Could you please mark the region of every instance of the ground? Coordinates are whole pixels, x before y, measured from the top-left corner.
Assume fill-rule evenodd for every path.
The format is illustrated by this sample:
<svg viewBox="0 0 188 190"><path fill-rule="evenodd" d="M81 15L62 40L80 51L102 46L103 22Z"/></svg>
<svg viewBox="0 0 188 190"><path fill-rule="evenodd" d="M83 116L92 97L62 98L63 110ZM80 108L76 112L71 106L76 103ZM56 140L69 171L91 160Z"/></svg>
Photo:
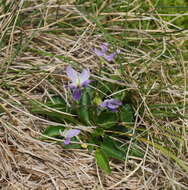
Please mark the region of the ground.
<svg viewBox="0 0 188 190"><path fill-rule="evenodd" d="M22 1L1 0L0 5L0 49L0 155L1 159L0 166L0 186L2 190L62 190L66 189L77 190L86 189L91 190L110 189L135 190L188 189L188 143L188 108L187 74L188 68L187 54L188 46L187 13L188 5L186 1L180 0L176 4L170 1L156 1L150 0L144 1L138 0L132 1L104 0L76 0L68 1L50 0ZM108 175L101 171L94 160L94 154L85 149L65 149L62 143L51 143L38 139L47 126L55 124L47 118L31 112L31 100L44 102L53 95L63 96L67 94L66 84L68 80L64 69L71 64L75 69L89 68L94 79L109 80L115 75L119 75L136 106L134 116L134 131L144 127L144 131L138 137L139 147L144 153L143 159L128 154L125 162L114 160L109 161L113 172ZM93 49L100 46L103 42L108 42L113 50L119 48L122 54L113 62L105 62L94 53ZM101 68L105 67L103 75L98 75ZM120 66L122 73L118 72Z"/></svg>

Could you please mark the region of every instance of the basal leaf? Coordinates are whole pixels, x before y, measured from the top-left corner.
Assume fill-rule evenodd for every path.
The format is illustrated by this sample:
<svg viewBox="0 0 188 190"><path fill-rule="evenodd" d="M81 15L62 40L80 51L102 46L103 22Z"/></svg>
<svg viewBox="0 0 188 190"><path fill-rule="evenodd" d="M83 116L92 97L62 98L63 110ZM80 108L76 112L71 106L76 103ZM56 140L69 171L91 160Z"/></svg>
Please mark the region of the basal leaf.
<svg viewBox="0 0 188 190"><path fill-rule="evenodd" d="M100 125L100 126L105 128L109 128L113 126L118 123L118 117L117 113L109 111L103 111L98 117L97 124Z"/></svg>
<svg viewBox="0 0 188 190"><path fill-rule="evenodd" d="M101 136L104 134L104 129L99 127L96 127L98 128L94 129L91 135L94 137Z"/></svg>
<svg viewBox="0 0 188 190"><path fill-rule="evenodd" d="M62 131L64 131L65 127L63 126L48 126L43 133L43 135L51 137L55 137L59 136ZM44 137L42 137L42 139L47 139Z"/></svg>
<svg viewBox="0 0 188 190"><path fill-rule="evenodd" d="M79 103L80 106L78 110L78 114L81 120L82 121L87 124L90 125L90 109L91 101L89 92L86 90L85 90L82 95Z"/></svg>
<svg viewBox="0 0 188 190"><path fill-rule="evenodd" d="M97 149L95 152L95 157L97 164L105 173L110 174L111 172L110 166L109 165L109 161L107 157L104 152L100 149Z"/></svg>
<svg viewBox="0 0 188 190"><path fill-rule="evenodd" d="M133 145L130 147L129 154L131 156L142 158L144 157L144 153L134 145Z"/></svg>
<svg viewBox="0 0 188 190"><path fill-rule="evenodd" d="M65 105L66 107L66 102L65 101L62 97L58 96L54 96L50 99L53 99L49 102L47 103L52 103L53 101L53 104L58 104Z"/></svg>
<svg viewBox="0 0 188 190"><path fill-rule="evenodd" d="M125 151L124 151L120 149L115 141L116 140L114 140L109 137L106 137L102 140L104 140L101 146L101 148L105 153L108 157L113 158L120 160L124 160L125 158Z"/></svg>
<svg viewBox="0 0 188 190"><path fill-rule="evenodd" d="M46 105L39 102L34 101L34 102L30 103L32 104L31 112L33 113L40 114L46 116L48 116L48 118L54 121L60 122L64 122L64 120L70 121L71 122L75 124L79 124L79 122L73 117L75 116L69 113L58 110L55 108L49 107Z"/></svg>
<svg viewBox="0 0 188 190"><path fill-rule="evenodd" d="M64 149L81 149L82 148L80 144L73 143L75 144L72 143L70 144L69 144L65 146L64 145Z"/></svg>
<svg viewBox="0 0 188 190"><path fill-rule="evenodd" d="M133 122L133 118L134 114L133 115L133 110L130 104L126 104L124 105L123 105L120 111L120 118L121 122L129 122L127 123Z"/></svg>

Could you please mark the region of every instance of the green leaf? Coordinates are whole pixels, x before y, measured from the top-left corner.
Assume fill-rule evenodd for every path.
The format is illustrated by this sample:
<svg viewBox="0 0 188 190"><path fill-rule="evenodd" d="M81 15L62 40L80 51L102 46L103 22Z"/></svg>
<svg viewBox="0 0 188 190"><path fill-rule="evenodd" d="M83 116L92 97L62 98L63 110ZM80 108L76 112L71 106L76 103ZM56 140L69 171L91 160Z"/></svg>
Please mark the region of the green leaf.
<svg viewBox="0 0 188 190"><path fill-rule="evenodd" d="M133 114L133 110L130 104L126 104L123 106L122 107L120 111L120 118L121 122L125 122L129 123L133 122L133 116L134 118Z"/></svg>
<svg viewBox="0 0 188 190"><path fill-rule="evenodd" d="M90 110L91 108L89 107L91 103L90 96L90 95L87 89L86 88L82 95L79 103L80 106L78 110L78 114L81 120L82 121L87 124L90 125Z"/></svg>
<svg viewBox="0 0 188 190"><path fill-rule="evenodd" d="M48 126L43 133L43 135L51 137L55 137L60 136L60 134L63 130L64 132L65 127L63 126ZM41 137L42 140L49 139L46 137Z"/></svg>
<svg viewBox="0 0 188 190"><path fill-rule="evenodd" d="M53 108L59 111L66 112L70 110L70 109L69 105L68 107L64 99L58 96L55 96L50 99L52 100L49 100L44 104L48 107Z"/></svg>
<svg viewBox="0 0 188 190"><path fill-rule="evenodd" d="M142 151L135 146L133 145L132 144L129 152L129 155L132 156L142 158L144 157L144 153L142 152L140 152Z"/></svg>
<svg viewBox="0 0 188 190"><path fill-rule="evenodd" d="M81 149L82 148L80 144L73 143L75 144L72 143L70 144L69 144L63 147L65 149Z"/></svg>
<svg viewBox="0 0 188 190"><path fill-rule="evenodd" d="M103 136L104 132L104 129L99 127L98 127L94 129L91 135L94 137L101 136Z"/></svg>
<svg viewBox="0 0 188 190"><path fill-rule="evenodd" d="M53 99L48 103L52 103L53 101L53 104L58 104L65 105L66 107L66 102L65 101L62 97L58 96L54 96L50 99Z"/></svg>
<svg viewBox="0 0 188 190"><path fill-rule="evenodd" d="M116 140L111 139L111 138L106 136L104 139L104 141L101 147L101 148L105 153L108 157L113 158L120 160L124 160L125 158L125 151L121 150L118 145L115 141Z"/></svg>
<svg viewBox="0 0 188 190"><path fill-rule="evenodd" d="M95 147L96 146L92 146L98 143L96 143L96 137L95 139L91 138L89 138L87 142L91 145L87 145L89 146L87 147L89 152L92 153L94 151Z"/></svg>
<svg viewBox="0 0 188 190"><path fill-rule="evenodd" d="M58 106L54 104L52 105L54 106L49 107L50 105L49 106L36 101L32 101L31 104L32 105L31 112L34 113L43 115L48 116L48 118L52 120L52 121L56 121L59 122L64 123L65 120L69 121L75 124L79 124L79 123L74 117L74 115L70 114L71 113L64 112L60 110L61 106L63 105L57 105L59 106L60 106L60 108L54 107L56 106Z"/></svg>
<svg viewBox="0 0 188 190"><path fill-rule="evenodd" d="M104 152L100 149L97 149L95 152L95 157L97 164L105 173L110 174L111 172L110 166L109 165L109 161L107 157Z"/></svg>
<svg viewBox="0 0 188 190"><path fill-rule="evenodd" d="M117 113L109 111L103 111L98 117L97 124L102 127L107 128L109 128L113 126L118 123L118 117Z"/></svg>

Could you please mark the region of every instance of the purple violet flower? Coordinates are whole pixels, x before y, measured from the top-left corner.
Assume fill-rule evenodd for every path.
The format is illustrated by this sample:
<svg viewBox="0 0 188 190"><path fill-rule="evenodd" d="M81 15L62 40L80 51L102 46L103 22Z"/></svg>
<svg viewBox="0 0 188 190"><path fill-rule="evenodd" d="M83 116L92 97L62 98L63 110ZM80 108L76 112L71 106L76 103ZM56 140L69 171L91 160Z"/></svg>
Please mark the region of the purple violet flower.
<svg viewBox="0 0 188 190"><path fill-rule="evenodd" d="M104 43L100 46L101 50L94 48L94 52L95 52L97 56L105 56L105 55L108 50L108 43Z"/></svg>
<svg viewBox="0 0 188 190"><path fill-rule="evenodd" d="M78 135L81 131L78 129L70 129L69 131L68 129L65 139L64 144L67 144L65 145L70 144L71 138Z"/></svg>
<svg viewBox="0 0 188 190"><path fill-rule="evenodd" d="M76 71L70 66L69 65L66 69L67 76L68 76L72 83L69 86L72 91L74 101L75 100L79 100L81 96L82 90L82 88L87 87L91 81L92 80L89 80L90 75L90 71L88 69L84 69L81 73L79 73Z"/></svg>
<svg viewBox="0 0 188 190"><path fill-rule="evenodd" d="M104 108L108 108L110 110L115 112L116 110L117 112L118 107L122 105L122 102L120 100L114 99L106 99L108 100L104 100L100 105L100 107Z"/></svg>
<svg viewBox="0 0 188 190"><path fill-rule="evenodd" d="M119 49L114 52L110 54L107 54L107 52L109 48L108 47L108 43L104 43L100 46L101 50L100 50L96 48L94 48L94 51L97 56L99 56L104 57L108 62L109 60L109 62L113 60L116 55L120 53L120 50Z"/></svg>

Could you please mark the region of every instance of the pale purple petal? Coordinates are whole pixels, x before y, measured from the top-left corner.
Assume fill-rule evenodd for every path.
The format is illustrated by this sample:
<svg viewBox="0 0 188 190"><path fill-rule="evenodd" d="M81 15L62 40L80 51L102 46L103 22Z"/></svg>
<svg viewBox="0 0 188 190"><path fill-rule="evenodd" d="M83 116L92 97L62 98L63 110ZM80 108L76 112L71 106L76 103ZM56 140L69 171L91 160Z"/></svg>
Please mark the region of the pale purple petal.
<svg viewBox="0 0 188 190"><path fill-rule="evenodd" d="M114 52L110 54L107 54L107 52L109 48L108 47L108 43L103 43L100 47L101 49L100 50L95 48L94 51L96 54L96 55L104 57L106 60L110 62L111 61L112 61L117 54L121 53L120 49L118 49Z"/></svg>
<svg viewBox="0 0 188 190"><path fill-rule="evenodd" d="M84 81L81 85L82 87L86 87L94 80L86 80L88 81Z"/></svg>
<svg viewBox="0 0 188 190"><path fill-rule="evenodd" d="M68 131L66 135L66 139L69 138L71 138L78 135L81 131L82 130L76 129L72 129L68 130Z"/></svg>
<svg viewBox="0 0 188 190"><path fill-rule="evenodd" d="M66 73L69 78L70 78L73 83L77 83L76 82L78 78L78 73L70 66L69 65L66 69Z"/></svg>
<svg viewBox="0 0 188 190"><path fill-rule="evenodd" d="M104 101L102 101L104 102L99 105L104 108L105 108L105 107L111 110L112 111L116 111L117 108L122 105L122 102L119 100L113 99L109 99Z"/></svg>
<svg viewBox="0 0 188 190"><path fill-rule="evenodd" d="M104 43L99 47L101 47L101 51L105 54L108 50L108 43Z"/></svg>
<svg viewBox="0 0 188 190"><path fill-rule="evenodd" d="M77 86L76 85L72 83L73 84L66 85L72 90L73 90L77 88Z"/></svg>
<svg viewBox="0 0 188 190"><path fill-rule="evenodd" d="M84 69L80 75L80 82L81 84L88 80L90 76L90 71L88 69Z"/></svg>
<svg viewBox="0 0 188 190"><path fill-rule="evenodd" d="M108 61L112 61L116 55L118 53L115 52L107 55L105 53L104 58Z"/></svg>
<svg viewBox="0 0 188 190"><path fill-rule="evenodd" d="M112 109L116 109L120 106L114 103L109 103L108 106L108 108L114 110Z"/></svg>
<svg viewBox="0 0 188 190"><path fill-rule="evenodd" d="M95 48L94 47L94 51L97 56L104 56L106 54L100 50L99 50Z"/></svg>
<svg viewBox="0 0 188 190"><path fill-rule="evenodd" d="M64 144L67 144L65 145L70 144L71 139L70 138L66 138L64 142Z"/></svg>
<svg viewBox="0 0 188 190"><path fill-rule="evenodd" d="M104 43L100 46L101 50L94 48L94 52L95 52L97 56L105 56L105 55L108 50L108 43Z"/></svg>
<svg viewBox="0 0 188 190"><path fill-rule="evenodd" d="M70 144L71 138L78 135L81 131L78 129L72 129L68 130L68 131L65 138L64 144Z"/></svg>
<svg viewBox="0 0 188 190"><path fill-rule="evenodd" d="M107 107L107 103L108 103L106 99L105 101L100 104L100 106L104 108Z"/></svg>
<svg viewBox="0 0 188 190"><path fill-rule="evenodd" d="M112 108L110 109L113 109L118 108L121 104L122 106L122 102L118 100L114 99L110 99L108 103L108 106Z"/></svg>
<svg viewBox="0 0 188 190"><path fill-rule="evenodd" d="M82 91L81 90L80 88L73 88L72 95L74 100L79 100L81 96Z"/></svg>

